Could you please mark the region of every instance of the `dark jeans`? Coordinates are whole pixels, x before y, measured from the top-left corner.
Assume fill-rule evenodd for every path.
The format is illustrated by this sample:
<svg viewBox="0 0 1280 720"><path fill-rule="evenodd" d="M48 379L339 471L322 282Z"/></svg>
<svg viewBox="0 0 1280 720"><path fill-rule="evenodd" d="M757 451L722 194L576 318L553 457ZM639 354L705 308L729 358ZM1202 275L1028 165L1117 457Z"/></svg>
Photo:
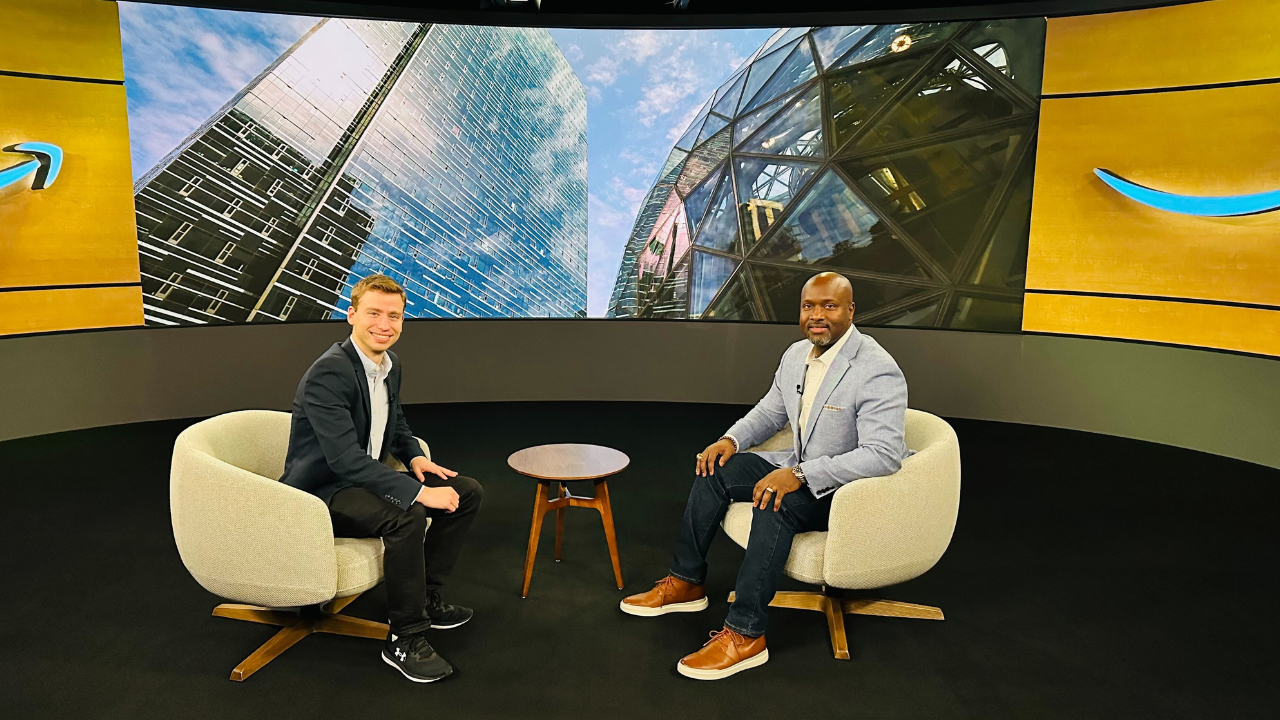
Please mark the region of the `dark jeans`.
<svg viewBox="0 0 1280 720"><path fill-rule="evenodd" d="M774 512L771 502L767 510L754 509L746 555L739 570L735 587L736 597L725 620L725 626L743 635L754 637L765 634L768 621L768 605L775 594L795 533L827 530L832 493L818 500L805 486L783 497L781 510ZM696 477L687 502L670 574L687 582L703 584L707 572L706 554L731 502L751 502L755 485L777 467L753 453L743 452L734 455L712 475Z"/></svg>
<svg viewBox="0 0 1280 720"><path fill-rule="evenodd" d="M360 487L351 487L340 490L330 500L329 507L335 536L356 538L379 537L384 545L384 572L389 620L392 632L399 636L424 631L431 627L426 605L428 591L439 591L456 562L465 536L481 504L483 491L478 481L461 475L446 481L427 473L425 484L432 487L451 485L459 495L459 507L453 512L428 508L416 502L409 510L403 510ZM427 528L427 517L433 519Z"/></svg>

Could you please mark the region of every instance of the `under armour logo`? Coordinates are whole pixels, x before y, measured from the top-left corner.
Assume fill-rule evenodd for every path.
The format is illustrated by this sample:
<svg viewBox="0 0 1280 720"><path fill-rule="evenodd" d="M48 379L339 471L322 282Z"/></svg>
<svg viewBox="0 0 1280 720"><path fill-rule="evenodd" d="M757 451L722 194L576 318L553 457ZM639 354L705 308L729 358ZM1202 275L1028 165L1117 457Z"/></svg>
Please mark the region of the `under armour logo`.
<svg viewBox="0 0 1280 720"><path fill-rule="evenodd" d="M396 658L402 661L407 657L405 653L402 649L397 648L395 651Z"/></svg>

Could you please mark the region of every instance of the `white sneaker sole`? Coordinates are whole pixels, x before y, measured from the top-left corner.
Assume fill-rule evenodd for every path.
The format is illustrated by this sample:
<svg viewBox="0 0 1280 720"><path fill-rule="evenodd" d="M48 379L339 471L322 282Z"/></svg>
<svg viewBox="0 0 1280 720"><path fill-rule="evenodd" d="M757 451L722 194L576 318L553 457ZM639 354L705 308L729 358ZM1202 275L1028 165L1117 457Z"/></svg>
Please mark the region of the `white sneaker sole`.
<svg viewBox="0 0 1280 720"><path fill-rule="evenodd" d="M442 625L432 624L429 629L451 629L459 627L470 621L474 616L474 615L462 621L454 624Z"/></svg>
<svg viewBox="0 0 1280 720"><path fill-rule="evenodd" d="M471 620L473 616L459 622L453 624L443 625L432 624L430 629L452 629L458 627L465 624Z"/></svg>
<svg viewBox="0 0 1280 720"><path fill-rule="evenodd" d="M422 683L429 683L438 681L448 677L451 672L436 678L421 678L410 675L402 668L383 653L381 656L386 663L400 672L406 678L413 682Z"/></svg>
<svg viewBox="0 0 1280 720"><path fill-rule="evenodd" d="M726 678L736 673L762 665L768 661L768 652L767 648L755 656L722 670L704 670L691 668L685 665L682 661L677 664L677 670L681 675L698 680L716 680Z"/></svg>
<svg viewBox="0 0 1280 720"><path fill-rule="evenodd" d="M624 599L620 604L620 609L625 613L636 616L647 617L653 617L675 612L697 612L709 608L709 599L705 596L699 600L668 604L657 608L653 608L627 604Z"/></svg>

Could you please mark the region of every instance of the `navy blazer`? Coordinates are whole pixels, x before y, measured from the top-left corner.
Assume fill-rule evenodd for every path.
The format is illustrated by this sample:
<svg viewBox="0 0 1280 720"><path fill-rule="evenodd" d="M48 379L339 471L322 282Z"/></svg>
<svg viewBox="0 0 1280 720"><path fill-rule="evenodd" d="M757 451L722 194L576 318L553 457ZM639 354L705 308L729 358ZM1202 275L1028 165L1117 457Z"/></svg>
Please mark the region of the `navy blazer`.
<svg viewBox="0 0 1280 720"><path fill-rule="evenodd" d="M387 351L393 363L387 382L389 408L381 458L376 460L368 455L371 415L369 386L365 371L352 340L348 339L340 344L336 343L311 365L300 381L294 399L288 450L281 482L316 495L327 503L338 490L354 486L362 487L404 510L411 507L423 485L414 478L393 470L379 461L390 453L408 467L413 458L425 456L404 417L399 400L401 381L401 365L396 355Z"/></svg>

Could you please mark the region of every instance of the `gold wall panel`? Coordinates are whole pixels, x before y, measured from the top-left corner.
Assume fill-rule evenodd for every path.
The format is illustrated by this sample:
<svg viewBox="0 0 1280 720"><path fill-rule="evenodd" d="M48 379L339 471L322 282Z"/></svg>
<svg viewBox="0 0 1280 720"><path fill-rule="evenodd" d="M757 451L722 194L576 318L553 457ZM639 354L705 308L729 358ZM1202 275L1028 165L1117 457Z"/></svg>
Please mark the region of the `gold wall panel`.
<svg viewBox="0 0 1280 720"><path fill-rule="evenodd" d="M1280 105L1280 84L1163 93L1045 100L1042 104L1027 274L1027 288L1205 299L1280 306L1280 211L1233 218L1207 218L1182 215L1146 207L1115 192L1092 173L1094 167L1106 168L1131 181L1173 193L1224 195L1255 193L1280 188L1280 123L1275 122Z"/></svg>
<svg viewBox="0 0 1280 720"><path fill-rule="evenodd" d="M117 3L104 0L0 0L0 16L5 20L0 31L0 71L16 72L123 81L124 77Z"/></svg>
<svg viewBox="0 0 1280 720"><path fill-rule="evenodd" d="M97 288L72 288L12 291L0 292L0 335L139 325L143 323L141 287L136 286Z"/></svg>
<svg viewBox="0 0 1280 720"><path fill-rule="evenodd" d="M1154 9L1048 19L1043 86L1043 94L1085 93L1223 83L1280 77L1280 3L1275 0L1215 0Z"/></svg>
<svg viewBox="0 0 1280 720"><path fill-rule="evenodd" d="M1265 355L1280 355L1280 311L1209 304L1107 297L1075 296L1030 293L1025 296L1023 327L1025 331L1084 335L1206 347Z"/></svg>
<svg viewBox="0 0 1280 720"><path fill-rule="evenodd" d="M0 147L29 140L57 144L65 153L63 169L53 185L37 192L25 181L0 191L0 287L138 282L139 274L125 90L124 86L0 76ZM8 167L30 156L4 153L0 155L0 166Z"/></svg>

